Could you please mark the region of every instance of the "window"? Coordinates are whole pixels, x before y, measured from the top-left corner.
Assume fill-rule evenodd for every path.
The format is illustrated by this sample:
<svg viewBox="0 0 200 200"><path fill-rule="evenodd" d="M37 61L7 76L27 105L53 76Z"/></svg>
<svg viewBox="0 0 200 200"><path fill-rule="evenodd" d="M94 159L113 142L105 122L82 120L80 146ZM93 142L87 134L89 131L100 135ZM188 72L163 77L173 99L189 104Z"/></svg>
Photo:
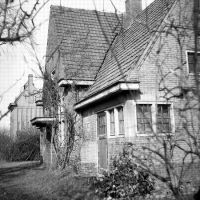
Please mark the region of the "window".
<svg viewBox="0 0 200 200"><path fill-rule="evenodd" d="M106 131L106 113L104 112L100 112L102 113L99 113L97 117L98 119L97 124L98 132L98 136L105 136L107 132Z"/></svg>
<svg viewBox="0 0 200 200"><path fill-rule="evenodd" d="M115 135L115 122L114 113L114 109L113 109L109 111L110 115L110 135L113 136Z"/></svg>
<svg viewBox="0 0 200 200"><path fill-rule="evenodd" d="M195 65L194 67L195 61L195 53L193 52L187 52L188 57L188 61L189 73L195 73ZM196 72L199 73L200 73L200 53L197 53L197 65Z"/></svg>
<svg viewBox="0 0 200 200"><path fill-rule="evenodd" d="M170 105L166 104L159 104L161 105L157 105L157 131L158 133L162 133L171 132L171 127L170 110Z"/></svg>
<svg viewBox="0 0 200 200"><path fill-rule="evenodd" d="M151 108L151 104L138 104L136 105L137 111L137 129L139 133L144 133L153 131L152 130L152 121Z"/></svg>
<svg viewBox="0 0 200 200"><path fill-rule="evenodd" d="M124 118L123 111L123 107L118 107L117 110L118 110L118 114L119 128L119 135L124 135Z"/></svg>

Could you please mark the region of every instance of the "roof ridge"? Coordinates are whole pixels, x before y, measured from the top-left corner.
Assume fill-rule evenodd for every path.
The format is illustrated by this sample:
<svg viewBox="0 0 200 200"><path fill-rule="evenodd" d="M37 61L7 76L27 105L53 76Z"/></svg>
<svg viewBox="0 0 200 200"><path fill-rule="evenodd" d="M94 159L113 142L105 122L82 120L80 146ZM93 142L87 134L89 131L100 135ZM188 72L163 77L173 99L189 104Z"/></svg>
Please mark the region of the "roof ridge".
<svg viewBox="0 0 200 200"><path fill-rule="evenodd" d="M50 11L52 8L59 9L63 9L67 11L74 11L79 12L83 11L81 12L86 12L90 13L93 12L97 12L101 14L112 14L117 15L115 14L119 15L123 15L121 14L113 12L101 11L100 11L93 9L89 10L91 9L76 8L61 6L55 5L51 5L50 7Z"/></svg>

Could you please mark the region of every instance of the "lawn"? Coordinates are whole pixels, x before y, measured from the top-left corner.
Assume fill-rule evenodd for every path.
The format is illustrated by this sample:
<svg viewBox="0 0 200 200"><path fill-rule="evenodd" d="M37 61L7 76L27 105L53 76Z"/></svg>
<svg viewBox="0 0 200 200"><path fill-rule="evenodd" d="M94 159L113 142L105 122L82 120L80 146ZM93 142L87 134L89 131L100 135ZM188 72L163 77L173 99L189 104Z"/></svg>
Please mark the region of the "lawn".
<svg viewBox="0 0 200 200"><path fill-rule="evenodd" d="M88 178L78 176L70 171L54 171L48 170L41 165L37 162L21 162L5 163L0 162L0 200L94 200L100 199L94 194L94 190L91 189L90 179ZM192 195L185 197L185 200L193 200ZM162 200L168 200L170 199L162 198Z"/></svg>
<svg viewBox="0 0 200 200"><path fill-rule="evenodd" d="M1 163L0 170L0 199L3 200L54 200L72 200L97 199L94 194L94 193L90 188L88 179L83 177L76 176L72 172L68 171L63 172L55 171L50 171L41 166L36 162L27 162L25 163Z"/></svg>

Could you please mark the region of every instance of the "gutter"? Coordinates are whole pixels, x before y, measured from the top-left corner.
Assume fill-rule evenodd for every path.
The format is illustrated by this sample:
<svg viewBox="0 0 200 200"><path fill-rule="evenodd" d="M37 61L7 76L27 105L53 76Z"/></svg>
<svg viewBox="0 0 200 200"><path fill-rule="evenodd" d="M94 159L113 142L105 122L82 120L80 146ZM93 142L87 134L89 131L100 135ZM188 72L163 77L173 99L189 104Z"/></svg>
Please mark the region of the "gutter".
<svg viewBox="0 0 200 200"><path fill-rule="evenodd" d="M65 79L60 79L58 82L58 86L61 87L63 87L67 85L72 85L72 84L85 86L89 86L93 84L95 82L93 81L85 80L77 81L79 80Z"/></svg>
<svg viewBox="0 0 200 200"><path fill-rule="evenodd" d="M77 110L78 110L91 104L97 101L107 97L115 93L122 91L138 91L140 90L139 83L123 83L123 82L121 83L116 84L118 85L114 85L106 89L99 93L97 93L79 102L75 104L74 109Z"/></svg>

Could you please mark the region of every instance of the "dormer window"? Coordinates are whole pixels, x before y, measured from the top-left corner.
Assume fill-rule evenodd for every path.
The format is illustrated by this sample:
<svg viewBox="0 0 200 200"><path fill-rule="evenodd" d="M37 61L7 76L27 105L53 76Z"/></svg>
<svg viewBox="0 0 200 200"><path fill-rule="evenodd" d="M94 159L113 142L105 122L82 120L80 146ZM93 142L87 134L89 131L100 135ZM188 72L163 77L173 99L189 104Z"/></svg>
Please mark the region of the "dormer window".
<svg viewBox="0 0 200 200"><path fill-rule="evenodd" d="M195 68L195 52L187 52L187 57L188 65L189 73L196 73L194 72L200 73L200 52L197 53L197 60L196 71Z"/></svg>

